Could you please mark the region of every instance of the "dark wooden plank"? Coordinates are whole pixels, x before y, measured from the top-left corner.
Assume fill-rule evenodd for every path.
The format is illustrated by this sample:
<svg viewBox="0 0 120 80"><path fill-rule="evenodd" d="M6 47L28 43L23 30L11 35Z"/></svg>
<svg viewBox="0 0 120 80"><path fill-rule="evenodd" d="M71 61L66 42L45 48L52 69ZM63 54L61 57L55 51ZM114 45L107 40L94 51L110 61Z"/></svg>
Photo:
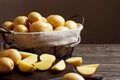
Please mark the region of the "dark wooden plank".
<svg viewBox="0 0 120 80"><path fill-rule="evenodd" d="M100 64L100 65L97 70L95 75L98 74L96 75L101 75L103 76L105 80L120 80L120 44L79 44L79 45L75 47L73 52L72 56L81 56L83 59L83 64L81 65L86 64L93 64L97 63ZM73 71L72 68L67 68L66 70L60 73L52 75L48 73L50 72L45 73L47 72L35 72L31 74L26 74L20 73L17 71L14 72L14 71L9 74L4 76L2 75L0 75L0 77L5 78L7 79L5 80L16 80L14 79L18 78L18 80L38 80L38 78L43 80L59 77L63 76L65 73ZM44 76L48 75L47 76L47 77Z"/></svg>
<svg viewBox="0 0 120 80"><path fill-rule="evenodd" d="M83 64L92 64L96 63L100 64L99 68L98 68L96 73L98 74L102 74L105 79L106 80L120 80L120 45L118 44L80 44L76 47L75 48L73 54L73 56L79 56L83 57Z"/></svg>

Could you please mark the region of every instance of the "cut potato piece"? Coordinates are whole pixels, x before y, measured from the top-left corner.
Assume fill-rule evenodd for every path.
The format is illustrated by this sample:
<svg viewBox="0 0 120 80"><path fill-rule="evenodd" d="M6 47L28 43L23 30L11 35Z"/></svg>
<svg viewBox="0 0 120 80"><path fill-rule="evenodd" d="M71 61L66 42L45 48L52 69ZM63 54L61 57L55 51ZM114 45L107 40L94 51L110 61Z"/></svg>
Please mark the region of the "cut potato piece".
<svg viewBox="0 0 120 80"><path fill-rule="evenodd" d="M54 65L51 69L51 70L56 71L63 71L66 67L64 60L60 60L59 62Z"/></svg>
<svg viewBox="0 0 120 80"><path fill-rule="evenodd" d="M23 59L22 61L29 64L33 64L38 61L38 55L34 54L28 57Z"/></svg>
<svg viewBox="0 0 120 80"><path fill-rule="evenodd" d="M66 58L66 62L74 66L80 66L82 63L82 57L72 57L67 59Z"/></svg>
<svg viewBox="0 0 120 80"><path fill-rule="evenodd" d="M44 61L40 61L34 64L35 67L39 70L47 70L51 67L53 62L49 60L42 60Z"/></svg>
<svg viewBox="0 0 120 80"><path fill-rule="evenodd" d="M33 55L33 53L26 52L22 51L19 51L22 57L22 59L23 59L29 56Z"/></svg>
<svg viewBox="0 0 120 80"><path fill-rule="evenodd" d="M30 64L26 63L21 60L19 61L18 62L18 67L21 72L32 72L36 70L36 67Z"/></svg>
<svg viewBox="0 0 120 80"><path fill-rule="evenodd" d="M43 54L40 56L40 60L46 60L47 59L53 62L55 62L56 58L54 55L48 54Z"/></svg>
<svg viewBox="0 0 120 80"><path fill-rule="evenodd" d="M92 64L88 65L85 65L76 67L77 71L81 74L86 75L90 75L94 74L99 65L100 64Z"/></svg>

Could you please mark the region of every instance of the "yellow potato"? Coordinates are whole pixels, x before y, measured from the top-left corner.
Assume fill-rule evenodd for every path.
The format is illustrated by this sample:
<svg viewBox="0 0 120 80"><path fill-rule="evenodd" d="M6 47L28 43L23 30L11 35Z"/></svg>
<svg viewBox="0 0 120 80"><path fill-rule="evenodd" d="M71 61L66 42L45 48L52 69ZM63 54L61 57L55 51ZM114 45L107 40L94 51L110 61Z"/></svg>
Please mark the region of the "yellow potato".
<svg viewBox="0 0 120 80"><path fill-rule="evenodd" d="M70 64L74 66L80 66L82 63L82 57L72 57L65 60L65 61Z"/></svg>
<svg viewBox="0 0 120 80"><path fill-rule="evenodd" d="M32 55L27 57L22 60L24 63L33 64L38 61L38 55L34 54Z"/></svg>
<svg viewBox="0 0 120 80"><path fill-rule="evenodd" d="M29 56L33 55L33 53L23 51L19 51L20 55L21 53L22 59L23 59Z"/></svg>
<svg viewBox="0 0 120 80"><path fill-rule="evenodd" d="M14 26L13 27L13 22L9 21L6 21L1 25L8 30L13 30Z"/></svg>
<svg viewBox="0 0 120 80"><path fill-rule="evenodd" d="M13 60L7 57L3 57L1 58L0 59L0 73L7 73L13 70L14 68L14 64Z"/></svg>
<svg viewBox="0 0 120 80"><path fill-rule="evenodd" d="M84 75L88 75L86 76L94 74L96 71L99 65L100 64L92 64L88 65L78 66L76 68L79 73Z"/></svg>
<svg viewBox="0 0 120 80"><path fill-rule="evenodd" d="M47 60L43 60L36 63L34 63L34 66L39 70L43 70L41 71L46 70L47 70L52 66L53 62L48 59Z"/></svg>
<svg viewBox="0 0 120 80"><path fill-rule="evenodd" d="M40 57L39 57L41 61L46 60L50 61L55 62L56 58L54 55L48 54L47 53L45 54L40 55Z"/></svg>
<svg viewBox="0 0 120 80"><path fill-rule="evenodd" d="M59 26L55 28L54 31L61 31L70 30L70 29L64 26Z"/></svg>
<svg viewBox="0 0 120 80"><path fill-rule="evenodd" d="M25 16L20 16L16 17L13 21L13 23L14 27L21 24L22 25L28 26L27 25L28 18Z"/></svg>
<svg viewBox="0 0 120 80"><path fill-rule="evenodd" d="M18 67L21 72L32 72L36 70L36 67L31 64L25 62L21 60L19 61L18 62Z"/></svg>
<svg viewBox="0 0 120 80"><path fill-rule="evenodd" d="M48 32L52 30L53 28L51 25L45 22L39 21L35 21L37 22L32 22L34 23L30 24L30 31L33 32Z"/></svg>
<svg viewBox="0 0 120 80"><path fill-rule="evenodd" d="M42 17L42 21L45 22L47 22L47 19L44 17Z"/></svg>
<svg viewBox="0 0 120 80"><path fill-rule="evenodd" d="M61 80L85 80L82 76L76 73L70 72L72 73L67 73L63 76Z"/></svg>
<svg viewBox="0 0 120 80"><path fill-rule="evenodd" d="M70 29L77 29L78 27L77 23L76 22L72 20L69 20L65 22L64 26L68 27Z"/></svg>
<svg viewBox="0 0 120 80"><path fill-rule="evenodd" d="M48 27L48 31L53 31L53 27L50 23L46 23Z"/></svg>
<svg viewBox="0 0 120 80"><path fill-rule="evenodd" d="M18 50L16 49L4 49L6 50L1 50L0 53L0 57L7 57L11 58L14 62L16 65L18 61L22 59L22 57Z"/></svg>
<svg viewBox="0 0 120 80"><path fill-rule="evenodd" d="M42 21L43 18L42 17L40 13L38 12L30 12L28 15L28 20L32 23L38 21Z"/></svg>
<svg viewBox="0 0 120 80"><path fill-rule="evenodd" d="M18 32L28 32L28 28L24 25L20 25L22 24L15 26L13 30L13 31Z"/></svg>
<svg viewBox="0 0 120 80"><path fill-rule="evenodd" d="M59 62L52 66L51 70L56 71L61 71L65 70L66 66L65 62L63 61L65 60L60 60Z"/></svg>
<svg viewBox="0 0 120 80"><path fill-rule="evenodd" d="M65 22L65 20L62 16L58 15L49 15L47 18L48 23L49 23L55 28L58 26L63 26Z"/></svg>

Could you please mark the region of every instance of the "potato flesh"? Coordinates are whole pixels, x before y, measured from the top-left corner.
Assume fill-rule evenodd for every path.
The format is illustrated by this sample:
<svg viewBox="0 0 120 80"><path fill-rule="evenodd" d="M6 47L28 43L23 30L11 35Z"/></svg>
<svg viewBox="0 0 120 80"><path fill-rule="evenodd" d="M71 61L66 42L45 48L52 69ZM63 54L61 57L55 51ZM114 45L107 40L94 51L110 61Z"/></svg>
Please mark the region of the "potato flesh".
<svg viewBox="0 0 120 80"><path fill-rule="evenodd" d="M55 71L60 71L64 70L66 66L64 60L60 60L59 62L54 65L51 69Z"/></svg>
<svg viewBox="0 0 120 80"><path fill-rule="evenodd" d="M39 57L41 61L42 60L46 60L47 59L53 62L55 62L56 58L54 55L48 54L43 54Z"/></svg>
<svg viewBox="0 0 120 80"><path fill-rule="evenodd" d="M90 65L85 65L76 67L77 71L81 74L86 75L90 75L94 74L99 65L100 64L94 64Z"/></svg>
<svg viewBox="0 0 120 80"><path fill-rule="evenodd" d="M80 66L82 63L82 57L72 57L67 59L66 58L66 62L74 66Z"/></svg>
<svg viewBox="0 0 120 80"><path fill-rule="evenodd" d="M22 61L19 61L18 63L18 67L20 71L25 72L32 72L36 70L36 68L31 64L26 63Z"/></svg>
<svg viewBox="0 0 120 80"><path fill-rule="evenodd" d="M35 67L39 70L45 70L49 69L52 65L53 62L49 60L42 60L44 61L40 61L34 64Z"/></svg>
<svg viewBox="0 0 120 80"><path fill-rule="evenodd" d="M23 59L22 61L29 64L33 64L38 61L38 57L37 59L38 55L34 54L28 57Z"/></svg>
<svg viewBox="0 0 120 80"><path fill-rule="evenodd" d="M34 54L32 53L21 51L19 51L22 57L22 59L23 59L32 55Z"/></svg>

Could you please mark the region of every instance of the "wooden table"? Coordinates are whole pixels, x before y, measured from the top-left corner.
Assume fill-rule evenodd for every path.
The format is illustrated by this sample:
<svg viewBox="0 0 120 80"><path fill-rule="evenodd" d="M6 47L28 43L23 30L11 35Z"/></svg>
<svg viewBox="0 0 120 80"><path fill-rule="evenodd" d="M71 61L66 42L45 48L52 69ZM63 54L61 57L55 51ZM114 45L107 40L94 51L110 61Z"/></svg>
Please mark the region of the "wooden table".
<svg viewBox="0 0 120 80"><path fill-rule="evenodd" d="M82 44L78 45L74 51L73 56L82 56L83 58L83 62L84 64L99 63L100 65L100 66L97 71L97 73L102 75L103 76L105 80L120 80L120 44Z"/></svg>
<svg viewBox="0 0 120 80"><path fill-rule="evenodd" d="M83 64L92 64L96 63L100 64L99 68L97 69L96 74L101 75L104 79L105 80L120 80L120 45L118 44L81 44L77 46L76 46L73 52L72 56L79 56L83 57ZM48 80L49 77L50 79L63 76L64 74L68 72L72 72L73 71L71 66L70 66L64 71L59 73L43 72L45 71L41 72L34 72L31 74L27 74L21 73L17 70L14 71L8 74L0 74L0 78L1 78L0 80ZM57 79L52 79L55 80L59 80ZM92 80L94 79L89 79ZM51 74L53 75L50 75Z"/></svg>

